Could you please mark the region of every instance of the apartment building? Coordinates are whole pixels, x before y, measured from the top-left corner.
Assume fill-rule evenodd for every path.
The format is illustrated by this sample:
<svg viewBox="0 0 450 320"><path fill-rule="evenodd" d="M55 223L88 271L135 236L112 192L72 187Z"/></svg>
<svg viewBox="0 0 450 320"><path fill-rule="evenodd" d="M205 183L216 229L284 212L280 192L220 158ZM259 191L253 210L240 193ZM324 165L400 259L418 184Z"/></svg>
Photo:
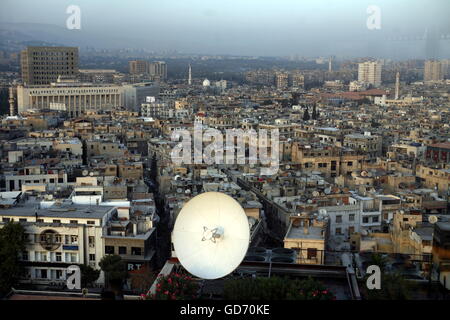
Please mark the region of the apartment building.
<svg viewBox="0 0 450 320"><path fill-rule="evenodd" d="M292 249L298 251L296 263L303 264L325 264L325 249L327 234L327 230L328 226L325 220L320 221L305 214L295 215L290 217L290 223L283 241L284 241L284 248Z"/></svg>
<svg viewBox="0 0 450 320"><path fill-rule="evenodd" d="M27 272L21 282L37 285L64 287L67 273L67 267L74 264L84 264L99 269L99 262L104 255L104 246L103 229L109 221L117 215L117 209L113 207L93 206L83 206L68 204L55 205L47 208L34 204L25 204L6 209L0 209L0 228L6 223L11 221L21 223L24 227L28 240L25 251L20 255ZM103 283L103 277L99 277L99 283Z"/></svg>
<svg viewBox="0 0 450 320"><path fill-rule="evenodd" d="M47 85L57 80L59 76L77 77L79 71L78 66L79 62L78 51L78 47L44 47L28 46L27 49L23 50L20 57L22 79L25 85Z"/></svg>

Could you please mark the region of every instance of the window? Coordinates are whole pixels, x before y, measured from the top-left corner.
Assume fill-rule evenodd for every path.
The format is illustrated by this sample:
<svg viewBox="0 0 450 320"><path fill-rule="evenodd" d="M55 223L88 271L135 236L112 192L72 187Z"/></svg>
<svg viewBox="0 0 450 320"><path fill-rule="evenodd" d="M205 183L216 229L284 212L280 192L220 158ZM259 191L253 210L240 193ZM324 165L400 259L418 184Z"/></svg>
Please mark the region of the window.
<svg viewBox="0 0 450 320"><path fill-rule="evenodd" d="M11 219L9 218L2 218L2 222L10 222Z"/></svg>
<svg viewBox="0 0 450 320"><path fill-rule="evenodd" d="M363 217L363 223L369 223L369 221L368 217Z"/></svg>
<svg viewBox="0 0 450 320"><path fill-rule="evenodd" d="M375 224L375 222L379 222L379 217L377 216L375 218L374 216L372 220Z"/></svg>
<svg viewBox="0 0 450 320"><path fill-rule="evenodd" d="M352 166L353 164L352 160L351 162L350 160L347 164L348 166Z"/></svg>
<svg viewBox="0 0 450 320"><path fill-rule="evenodd" d="M337 235L341 235L342 233L342 229L340 228L336 228L335 232Z"/></svg>
<svg viewBox="0 0 450 320"><path fill-rule="evenodd" d="M350 214L349 217L349 221L355 221L355 214Z"/></svg>
<svg viewBox="0 0 450 320"><path fill-rule="evenodd" d="M19 218L19 222L27 222L27 219L25 218Z"/></svg>
<svg viewBox="0 0 450 320"><path fill-rule="evenodd" d="M63 271L61 270L56 270L56 279L58 279L62 280L63 278Z"/></svg>
<svg viewBox="0 0 450 320"><path fill-rule="evenodd" d="M54 219L53 222L54 223L61 223L61 220Z"/></svg>
<svg viewBox="0 0 450 320"><path fill-rule="evenodd" d="M78 224L78 220L70 220L70 224Z"/></svg>
<svg viewBox="0 0 450 320"><path fill-rule="evenodd" d="M114 254L114 246L105 246L105 254Z"/></svg>
<svg viewBox="0 0 450 320"><path fill-rule="evenodd" d="M95 261L96 259L95 258L95 254L89 254L89 261Z"/></svg>
<svg viewBox="0 0 450 320"><path fill-rule="evenodd" d="M27 251L23 251L22 254L22 260L27 261L29 260L29 255Z"/></svg>
<svg viewBox="0 0 450 320"><path fill-rule="evenodd" d="M308 248L307 251L307 259L315 259L317 256L317 249L315 248Z"/></svg>
<svg viewBox="0 0 450 320"><path fill-rule="evenodd" d="M61 262L62 260L62 253L60 252L56 252L55 257L57 262Z"/></svg>
<svg viewBox="0 0 450 320"><path fill-rule="evenodd" d="M131 254L134 255L142 255L141 248L139 247L132 247L131 250Z"/></svg>
<svg viewBox="0 0 450 320"><path fill-rule="evenodd" d="M76 235L71 235L70 238L72 244L77 244L78 242L78 236Z"/></svg>
<svg viewBox="0 0 450 320"><path fill-rule="evenodd" d="M87 221L87 224L94 225L95 223L95 221Z"/></svg>
<svg viewBox="0 0 450 320"><path fill-rule="evenodd" d="M47 279L47 270L45 269L38 269L37 272L37 277L43 279ZM40 275L39 273L38 271L40 271Z"/></svg>
<svg viewBox="0 0 450 320"><path fill-rule="evenodd" d="M355 227L351 226L353 227L349 227L348 231L349 235L352 235L355 231Z"/></svg>
<svg viewBox="0 0 450 320"><path fill-rule="evenodd" d="M119 249L119 254L126 254L127 252L127 248L125 247L120 246Z"/></svg>
<svg viewBox="0 0 450 320"><path fill-rule="evenodd" d="M336 223L342 223L342 215L337 215L336 218Z"/></svg>
<svg viewBox="0 0 450 320"><path fill-rule="evenodd" d="M37 222L43 223L45 221L42 219L37 219Z"/></svg>
<svg viewBox="0 0 450 320"><path fill-rule="evenodd" d="M88 237L89 247L95 247L95 238L94 236L90 236Z"/></svg>

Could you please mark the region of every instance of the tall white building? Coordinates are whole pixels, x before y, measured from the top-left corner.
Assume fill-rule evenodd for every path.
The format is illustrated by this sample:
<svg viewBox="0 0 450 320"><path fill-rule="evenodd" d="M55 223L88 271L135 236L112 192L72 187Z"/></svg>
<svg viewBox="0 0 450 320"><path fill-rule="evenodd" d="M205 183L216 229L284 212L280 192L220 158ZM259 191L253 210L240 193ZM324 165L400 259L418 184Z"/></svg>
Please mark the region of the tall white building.
<svg viewBox="0 0 450 320"><path fill-rule="evenodd" d="M368 62L359 63L358 72L358 81L373 85L373 86L377 87L381 85L381 76L382 66L381 62L376 61L372 62L373 61L366 61Z"/></svg>

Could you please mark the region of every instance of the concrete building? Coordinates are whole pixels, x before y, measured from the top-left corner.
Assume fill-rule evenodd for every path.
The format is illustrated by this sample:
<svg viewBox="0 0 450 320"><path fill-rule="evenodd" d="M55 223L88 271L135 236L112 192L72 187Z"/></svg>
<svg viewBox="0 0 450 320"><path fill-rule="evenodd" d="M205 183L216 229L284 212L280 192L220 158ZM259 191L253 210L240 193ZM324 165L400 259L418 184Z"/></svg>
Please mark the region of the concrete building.
<svg viewBox="0 0 450 320"><path fill-rule="evenodd" d="M300 264L325 264L325 247L327 235L327 230L328 226L325 220L320 221L305 214L290 217L290 223L284 239L284 248L292 249L298 251L296 262Z"/></svg>
<svg viewBox="0 0 450 320"><path fill-rule="evenodd" d="M75 117L80 115L89 110L113 110L123 106L123 88L118 85L109 84L105 85L74 82L62 82L54 82L49 85L39 85L25 86L21 85L17 87L17 92L18 112L21 113L30 110L37 110L52 109L66 112L71 116Z"/></svg>
<svg viewBox="0 0 450 320"><path fill-rule="evenodd" d="M78 47L40 47L30 46L21 52L21 58L20 56L22 79L25 85L46 85L56 81L59 76L63 76L74 77L78 76L79 69L78 64Z"/></svg>
<svg viewBox="0 0 450 320"><path fill-rule="evenodd" d="M288 73L284 72L279 72L275 74L275 85L277 89L287 89L288 87L288 77L289 77Z"/></svg>
<svg viewBox="0 0 450 320"><path fill-rule="evenodd" d="M24 227L28 240L25 251L21 255L21 260L25 263L26 273L21 282L36 285L42 285L58 287L64 286L67 273L67 267L74 264L85 264L99 270L99 263L104 254L104 245L103 230L107 225L109 220L113 219L117 213L117 209L113 207L95 206L79 206L67 204L45 208L34 205L26 206L17 206L12 208L0 210L0 228L9 221L20 222ZM103 276L98 279L99 284L103 282Z"/></svg>
<svg viewBox="0 0 450 320"><path fill-rule="evenodd" d="M318 214L325 215L329 218L329 228L330 232L329 235L333 237L339 236L348 237L355 232L358 233L361 231L361 207L358 203L354 205L347 205L327 207L321 207Z"/></svg>
<svg viewBox="0 0 450 320"><path fill-rule="evenodd" d="M380 62L374 61L366 61L368 62L359 63L358 66L358 81L373 85L373 86L378 87L381 85L381 79L382 65Z"/></svg>
<svg viewBox="0 0 450 320"><path fill-rule="evenodd" d="M450 249L449 251L450 243L450 222L437 222L435 226L433 238L432 252L433 260L433 267L437 274L437 277L442 285L448 290L450 290Z"/></svg>
<svg viewBox="0 0 450 320"><path fill-rule="evenodd" d="M123 85L124 97L124 105L127 110L136 111L140 111L141 104L146 102L146 97L158 97L159 93L159 85L155 83L151 82L143 82L145 83L129 84Z"/></svg>
<svg viewBox="0 0 450 320"><path fill-rule="evenodd" d="M167 78L167 66L166 62L162 61L157 61L149 64L149 72L150 76L156 80L160 80L165 81Z"/></svg>
<svg viewBox="0 0 450 320"><path fill-rule="evenodd" d="M373 135L369 132L365 132L364 134L353 134L345 135L343 141L343 146L357 151L364 152L368 156L369 160L374 160L382 154L382 136Z"/></svg>
<svg viewBox="0 0 450 320"><path fill-rule="evenodd" d="M436 60L429 60L425 62L424 71L424 81L440 81L444 79L444 76L442 70L443 70L441 62Z"/></svg>
<svg viewBox="0 0 450 320"><path fill-rule="evenodd" d="M137 75L138 74L145 74L149 73L149 63L148 61L140 60L132 60L134 61L129 61L129 73Z"/></svg>
<svg viewBox="0 0 450 320"><path fill-rule="evenodd" d="M430 145L429 144L426 148L425 159L430 161L434 163L450 164L450 142L444 142L442 143L438 143Z"/></svg>

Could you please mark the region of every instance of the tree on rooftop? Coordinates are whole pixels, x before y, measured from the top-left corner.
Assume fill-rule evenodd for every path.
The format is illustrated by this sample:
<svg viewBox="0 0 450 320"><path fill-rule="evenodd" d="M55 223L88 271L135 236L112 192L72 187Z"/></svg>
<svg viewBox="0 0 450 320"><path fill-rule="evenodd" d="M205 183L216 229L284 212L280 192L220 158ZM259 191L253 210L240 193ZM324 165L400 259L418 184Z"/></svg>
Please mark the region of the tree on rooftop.
<svg viewBox="0 0 450 320"><path fill-rule="evenodd" d="M17 282L25 270L20 263L19 255L25 250L26 239L25 241L25 230L21 224L12 222L9 222L0 229L0 296L6 295Z"/></svg>
<svg viewBox="0 0 450 320"><path fill-rule="evenodd" d="M328 289L320 282L310 277L306 279L293 279L275 277L269 278L244 279L230 280L226 280L224 287L224 298L232 300L334 300L335 298L332 292Z"/></svg>

